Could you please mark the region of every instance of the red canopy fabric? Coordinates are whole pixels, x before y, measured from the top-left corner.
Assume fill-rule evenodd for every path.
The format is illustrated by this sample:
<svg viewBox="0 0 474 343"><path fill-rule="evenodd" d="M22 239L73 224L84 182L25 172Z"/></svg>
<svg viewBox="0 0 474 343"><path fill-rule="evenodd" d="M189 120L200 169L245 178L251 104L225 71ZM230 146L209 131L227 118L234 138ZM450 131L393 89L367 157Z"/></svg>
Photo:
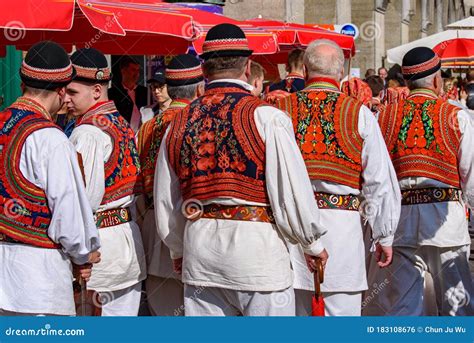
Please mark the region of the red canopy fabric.
<svg viewBox="0 0 474 343"><path fill-rule="evenodd" d="M20 49L24 49L41 40L48 39L56 41L69 50L75 45L78 47L91 46L111 54L153 54L160 55L185 53L196 34L192 17L177 11L178 6L151 0L101 0L66 0L62 1L52 0L40 0L23 2L19 1L4 8L0 4L0 27L4 28L4 35L0 37L0 46L15 45Z"/></svg>
<svg viewBox="0 0 474 343"><path fill-rule="evenodd" d="M179 9L180 13L192 16L195 27L199 33L197 35L197 39L192 43L194 48L198 54L202 54L202 47L206 35L210 28L218 24L225 23L233 24L239 26L244 31L249 42L249 47L254 51L254 55L265 55L277 53L279 49L275 35L271 31L263 29L245 21L239 21L225 16L204 11L184 6Z"/></svg>
<svg viewBox="0 0 474 343"><path fill-rule="evenodd" d="M276 35L279 46L282 50L286 50L295 48L308 46L313 40L320 39L328 39L333 41L339 45L344 51L346 58L355 55L355 46L354 39L349 36L341 34L328 30L295 23L287 23L279 21L256 18L256 19L247 20L245 22L274 33ZM278 57L275 59L279 59L282 57Z"/></svg>
<svg viewBox="0 0 474 343"><path fill-rule="evenodd" d="M202 47L207 31L213 26L220 23L232 23L240 26L245 31L254 54L274 54L279 50L274 34L253 26L253 25L215 14L188 7L152 0L38 0L40 1L17 2L2 11L0 4L0 28L4 28L4 35L0 37L0 47L7 45L15 45L20 49L25 50L38 41L46 39L56 41L70 51L73 45L77 47L94 47L105 53L121 55L125 54L134 55L174 55L187 52L188 48L192 45L198 53L202 53Z"/></svg>
<svg viewBox="0 0 474 343"><path fill-rule="evenodd" d="M441 59L443 67L469 67L474 66L474 39L464 38L457 38L455 39L447 40L435 46L433 49L438 55Z"/></svg>

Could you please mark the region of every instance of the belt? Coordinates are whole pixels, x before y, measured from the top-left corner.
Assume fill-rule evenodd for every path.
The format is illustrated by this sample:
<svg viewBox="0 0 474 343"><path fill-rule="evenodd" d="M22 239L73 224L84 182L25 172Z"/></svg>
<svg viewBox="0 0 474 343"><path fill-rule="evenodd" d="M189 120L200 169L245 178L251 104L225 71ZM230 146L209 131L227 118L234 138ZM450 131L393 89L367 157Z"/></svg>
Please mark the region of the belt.
<svg viewBox="0 0 474 343"><path fill-rule="evenodd" d="M30 245L26 243L16 240L5 234L0 233L0 240L1 242L12 243L19 244Z"/></svg>
<svg viewBox="0 0 474 343"><path fill-rule="evenodd" d="M315 197L317 204L320 209L334 209L354 211L358 211L360 206L360 201L358 197L354 195L338 195L319 192L315 192Z"/></svg>
<svg viewBox="0 0 474 343"><path fill-rule="evenodd" d="M275 221L270 206L249 206L245 205L237 206L228 206L216 204L204 205L201 211L197 210L200 214L196 213L190 220L195 220L200 218L213 219L236 220L241 221L262 222L275 224Z"/></svg>
<svg viewBox="0 0 474 343"><path fill-rule="evenodd" d="M423 204L443 202L452 201L461 201L462 196L462 192L460 189L452 188L422 188L416 189L402 190L402 205L410 205Z"/></svg>
<svg viewBox="0 0 474 343"><path fill-rule="evenodd" d="M116 208L118 209L113 209L97 212L94 217L95 217L96 224L98 228L105 228L129 222L132 220L131 212L129 208Z"/></svg>

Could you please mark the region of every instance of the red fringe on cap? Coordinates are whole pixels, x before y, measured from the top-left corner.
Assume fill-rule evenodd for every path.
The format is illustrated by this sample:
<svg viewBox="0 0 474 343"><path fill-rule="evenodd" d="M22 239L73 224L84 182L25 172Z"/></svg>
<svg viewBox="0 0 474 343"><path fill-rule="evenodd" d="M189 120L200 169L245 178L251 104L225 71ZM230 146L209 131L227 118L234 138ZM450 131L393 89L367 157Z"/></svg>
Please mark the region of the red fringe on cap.
<svg viewBox="0 0 474 343"><path fill-rule="evenodd" d="M440 63L440 59L436 54L432 59L422 63L415 65L402 67L402 73L406 75L417 74L431 69L435 67Z"/></svg>
<svg viewBox="0 0 474 343"><path fill-rule="evenodd" d="M109 80L111 76L111 70L108 68L103 68L85 67L74 64L74 68L76 69L77 77L100 81L103 80ZM99 75L102 74L101 76Z"/></svg>
<svg viewBox="0 0 474 343"><path fill-rule="evenodd" d="M203 45L203 51L204 53L208 52L228 50L249 50L248 43L247 39L242 38L240 39L222 39L209 41L205 41Z"/></svg>
<svg viewBox="0 0 474 343"><path fill-rule="evenodd" d="M202 69L200 65L198 65L198 66L190 68L184 69L166 69L166 78L172 80L183 80L197 78L201 76L203 76Z"/></svg>
<svg viewBox="0 0 474 343"><path fill-rule="evenodd" d="M36 80L56 82L62 82L71 81L73 72L72 65L70 63L67 67L59 69L45 69L29 66L24 60L21 67L21 72L23 75Z"/></svg>

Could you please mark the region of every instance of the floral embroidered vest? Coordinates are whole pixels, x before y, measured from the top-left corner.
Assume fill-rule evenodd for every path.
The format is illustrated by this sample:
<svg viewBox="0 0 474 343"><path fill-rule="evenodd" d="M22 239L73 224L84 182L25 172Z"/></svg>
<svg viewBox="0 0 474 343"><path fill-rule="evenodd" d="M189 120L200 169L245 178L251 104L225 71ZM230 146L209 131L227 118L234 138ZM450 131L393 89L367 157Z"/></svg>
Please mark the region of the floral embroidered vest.
<svg viewBox="0 0 474 343"><path fill-rule="evenodd" d="M194 101L186 111L180 112L170 124L170 132L167 138L167 145L170 163L179 179L183 199L207 200L220 197L226 197L262 203L269 203L265 182L265 145L258 132L254 119L254 112L256 108L264 103L242 87L236 84L216 82L209 85L204 96Z"/></svg>
<svg viewBox="0 0 474 343"><path fill-rule="evenodd" d="M177 99L172 102L167 110L162 113L157 115L152 119L144 123L138 134L138 146L145 193L151 197L153 193L155 167L162 139L171 120L175 117L177 113L181 111L190 104L190 101L183 99Z"/></svg>
<svg viewBox="0 0 474 343"><path fill-rule="evenodd" d="M412 90L406 100L387 106L386 110L379 115L379 123L396 171L399 179L410 177L425 177L437 180L460 189L457 154L459 149L461 136L457 116L458 108L438 98L435 93L427 89Z"/></svg>
<svg viewBox="0 0 474 343"><path fill-rule="evenodd" d="M106 133L112 138L113 146L113 150L109 158L104 167L105 179L105 192L101 205L112 202L129 195L140 193L142 190L142 182L140 172L140 162L133 131L127 122L118 112L112 100L96 104L78 120L77 126L84 125L92 125L97 127Z"/></svg>
<svg viewBox="0 0 474 343"><path fill-rule="evenodd" d="M0 197L0 233L20 242L42 248L60 248L60 245L52 241L47 234L52 217L44 190L27 180L20 170L20 162L22 149L28 136L37 130L45 128L59 128L49 120L50 116L42 106L25 97L21 97L5 111L0 112Z"/></svg>
<svg viewBox="0 0 474 343"><path fill-rule="evenodd" d="M279 101L278 107L291 116L298 146L302 153L311 180L322 180L345 185L357 189L361 189L362 180L361 175L362 170L361 157L363 141L358 131L359 111L362 105L359 101L340 92L337 84L334 80L322 78L311 79L309 84L305 89Z"/></svg>

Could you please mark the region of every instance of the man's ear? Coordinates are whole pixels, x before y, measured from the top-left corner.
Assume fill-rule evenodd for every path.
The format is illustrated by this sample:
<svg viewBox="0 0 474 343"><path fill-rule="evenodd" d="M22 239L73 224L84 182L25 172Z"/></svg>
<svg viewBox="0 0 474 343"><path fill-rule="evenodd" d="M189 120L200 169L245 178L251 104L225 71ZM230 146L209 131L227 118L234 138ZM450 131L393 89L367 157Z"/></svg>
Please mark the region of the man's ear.
<svg viewBox="0 0 474 343"><path fill-rule="evenodd" d="M438 73L434 79L433 82L433 86L435 90L440 91L442 88L443 90L443 80L440 73Z"/></svg>
<svg viewBox="0 0 474 343"><path fill-rule="evenodd" d="M205 90L205 86L204 83L201 83L197 88L197 97L202 97L200 96L204 95Z"/></svg>
<svg viewBox="0 0 474 343"><path fill-rule="evenodd" d="M60 87L62 88L57 88L56 91L57 92L59 96L64 97L64 96L66 93L66 87Z"/></svg>
<svg viewBox="0 0 474 343"><path fill-rule="evenodd" d="M248 81L249 77L250 79L251 71L251 61L252 60L248 59L245 70L245 75Z"/></svg>
<svg viewBox="0 0 474 343"><path fill-rule="evenodd" d="M94 100L97 100L101 98L103 94L104 90L104 86L103 88L101 84L94 84L92 87L92 93Z"/></svg>

